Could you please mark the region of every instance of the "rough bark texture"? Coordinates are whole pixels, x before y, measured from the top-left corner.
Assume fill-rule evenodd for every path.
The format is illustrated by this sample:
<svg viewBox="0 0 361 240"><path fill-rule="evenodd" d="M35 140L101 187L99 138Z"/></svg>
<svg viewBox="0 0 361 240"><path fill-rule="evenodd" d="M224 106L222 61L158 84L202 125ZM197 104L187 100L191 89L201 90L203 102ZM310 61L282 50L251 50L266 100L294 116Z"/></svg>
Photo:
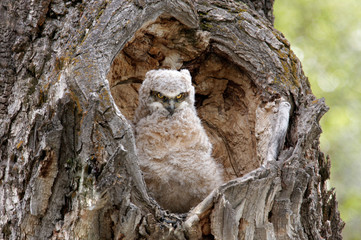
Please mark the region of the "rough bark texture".
<svg viewBox="0 0 361 240"><path fill-rule="evenodd" d="M221 1L217 0L207 1L166 0L162 1L64 1L60 0L12 1L5 0L0 3L0 93L0 239L341 239L341 231L344 225L339 215L334 192L327 190L326 182L329 177L330 161L319 151L320 119L327 110L323 100L315 99L300 64L283 35L273 28L272 1ZM138 165L131 122L137 103L137 91L146 71L156 68L189 68L196 88L198 112L214 145L214 158L224 165L229 182L212 192L202 203L185 215L177 215L163 211L148 195Z"/></svg>

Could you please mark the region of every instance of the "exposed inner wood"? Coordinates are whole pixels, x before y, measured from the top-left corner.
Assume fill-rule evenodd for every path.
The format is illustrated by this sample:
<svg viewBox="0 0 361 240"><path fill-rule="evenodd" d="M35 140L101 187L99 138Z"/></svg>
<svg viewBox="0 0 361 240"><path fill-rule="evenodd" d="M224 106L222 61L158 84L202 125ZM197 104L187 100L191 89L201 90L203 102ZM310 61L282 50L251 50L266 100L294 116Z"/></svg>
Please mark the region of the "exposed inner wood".
<svg viewBox="0 0 361 240"><path fill-rule="evenodd" d="M141 28L116 57L108 74L113 96L119 108L126 118L131 121L138 103L138 90L146 72L150 70L163 68L178 69L186 68L190 70L196 90L196 106L199 115L204 122L204 126L213 144L213 157L224 166L226 180L239 177L260 166L260 160L257 156L257 141L255 135L256 110L260 103L260 98L257 94L257 90L244 71L226 59L213 52L207 34L204 32L188 28L173 18L161 18L154 22Z"/></svg>

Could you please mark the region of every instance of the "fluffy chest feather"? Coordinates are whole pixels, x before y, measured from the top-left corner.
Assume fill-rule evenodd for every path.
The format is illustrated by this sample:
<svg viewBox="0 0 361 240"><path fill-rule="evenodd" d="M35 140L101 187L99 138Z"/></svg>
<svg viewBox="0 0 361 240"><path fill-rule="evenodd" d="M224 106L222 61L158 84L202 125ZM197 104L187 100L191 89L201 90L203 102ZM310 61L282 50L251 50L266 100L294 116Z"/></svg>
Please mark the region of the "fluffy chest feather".
<svg viewBox="0 0 361 240"><path fill-rule="evenodd" d="M206 139L207 138L199 119L193 111L190 109L181 112L170 117L166 117L157 115L150 115L138 122L136 129L136 137L137 147L140 154L145 154L151 157L161 157L172 152L185 151L188 149L209 149L210 145Z"/></svg>

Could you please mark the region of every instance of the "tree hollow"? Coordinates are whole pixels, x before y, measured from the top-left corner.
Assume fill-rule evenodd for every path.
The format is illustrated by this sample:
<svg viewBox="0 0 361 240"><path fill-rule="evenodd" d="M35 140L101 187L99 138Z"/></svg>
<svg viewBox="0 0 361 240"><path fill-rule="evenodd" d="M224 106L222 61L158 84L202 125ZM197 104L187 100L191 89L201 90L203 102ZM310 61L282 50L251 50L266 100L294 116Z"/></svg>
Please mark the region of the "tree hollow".
<svg viewBox="0 0 361 240"><path fill-rule="evenodd" d="M218 51L213 48L207 32L190 28L173 18L163 16L139 29L130 41L126 43L124 47L114 59L107 77L110 82L111 91L117 105L126 118L131 122L138 103L138 90L147 71L154 69L188 69L191 73L196 91L196 108L213 145L213 157L224 166L226 179L229 180L243 175L261 166L261 157L257 156L256 119L256 111L261 102L257 89L248 76L246 71L237 66Z"/></svg>

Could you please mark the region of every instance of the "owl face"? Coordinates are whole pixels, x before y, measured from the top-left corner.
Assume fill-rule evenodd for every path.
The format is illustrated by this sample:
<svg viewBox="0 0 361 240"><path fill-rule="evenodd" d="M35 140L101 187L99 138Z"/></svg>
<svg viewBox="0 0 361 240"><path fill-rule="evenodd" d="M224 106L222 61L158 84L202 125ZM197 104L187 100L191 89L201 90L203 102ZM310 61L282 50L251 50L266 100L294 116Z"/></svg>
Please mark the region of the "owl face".
<svg viewBox="0 0 361 240"><path fill-rule="evenodd" d="M191 76L188 70L183 70L179 71L175 70L168 70L163 69L159 70L152 70L147 73L139 92L139 102L138 111L146 115L156 113L160 116L165 116L169 117L187 108L195 111L194 104L194 88L192 85Z"/></svg>
<svg viewBox="0 0 361 240"><path fill-rule="evenodd" d="M189 93L187 92L182 92L174 94L168 95L170 94L166 95L164 93L156 91L151 91L150 94L154 101L150 106L153 110L161 110L166 109L171 117L177 109L177 111L184 108L188 106L188 99Z"/></svg>

